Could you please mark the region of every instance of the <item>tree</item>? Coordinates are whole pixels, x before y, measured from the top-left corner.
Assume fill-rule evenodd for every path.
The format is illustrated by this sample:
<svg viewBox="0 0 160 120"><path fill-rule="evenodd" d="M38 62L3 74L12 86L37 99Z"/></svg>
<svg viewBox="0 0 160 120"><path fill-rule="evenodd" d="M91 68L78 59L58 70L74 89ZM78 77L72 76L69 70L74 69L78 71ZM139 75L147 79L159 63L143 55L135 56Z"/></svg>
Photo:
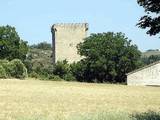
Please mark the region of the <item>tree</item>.
<svg viewBox="0 0 160 120"><path fill-rule="evenodd" d="M27 42L24 41L20 39L20 38L14 27L12 27L8 25L6 26L1 26L0 29L0 59L6 59L11 60L16 58L19 59L24 60L26 57L26 53L27 55L28 49Z"/></svg>
<svg viewBox="0 0 160 120"><path fill-rule="evenodd" d="M160 61L160 55L152 55L148 57L146 56L145 56L141 58L143 63L145 64L143 65L148 65L155 62Z"/></svg>
<svg viewBox="0 0 160 120"><path fill-rule="evenodd" d="M144 8L146 13L146 15L142 17L141 18L139 21L139 23L137 24L140 28L144 29L148 28L149 30L148 29L147 34L154 35L158 34L160 31L160 18L159 14L160 12L160 0L137 0L138 4Z"/></svg>
<svg viewBox="0 0 160 120"><path fill-rule="evenodd" d="M54 64L53 73L55 75L57 75L61 77L62 78L64 78L65 75L69 73L70 69L70 67L67 61L68 60L64 60L62 61L58 61L56 62L58 63Z"/></svg>
<svg viewBox="0 0 160 120"><path fill-rule="evenodd" d="M94 82L101 82L99 83L108 82L125 82L126 77L126 73L130 72L135 69L139 67L140 67L140 60L141 52L138 50L136 45L132 45L130 40L127 39L124 34L120 33L116 33L108 32L109 33L90 34L92 35L88 37L83 41L85 42L81 43L77 46L78 50L78 53L82 56L84 56L84 59L77 63L77 65L73 65L72 68L74 68L73 73L77 78L79 81Z"/></svg>
<svg viewBox="0 0 160 120"><path fill-rule="evenodd" d="M46 50L51 50L52 48L51 44L46 42L40 42L42 43L38 43L36 46L36 44L31 46L31 48L34 48Z"/></svg>

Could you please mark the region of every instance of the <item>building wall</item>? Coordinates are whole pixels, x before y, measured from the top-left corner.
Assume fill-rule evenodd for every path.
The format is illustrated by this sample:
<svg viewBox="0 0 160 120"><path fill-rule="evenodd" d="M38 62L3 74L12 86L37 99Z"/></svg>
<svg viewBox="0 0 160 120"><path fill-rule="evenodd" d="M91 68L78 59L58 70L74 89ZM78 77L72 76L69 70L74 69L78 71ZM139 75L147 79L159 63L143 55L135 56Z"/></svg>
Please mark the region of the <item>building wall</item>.
<svg viewBox="0 0 160 120"><path fill-rule="evenodd" d="M130 74L128 74L127 79L127 84L130 85L160 85L160 63L153 65L137 71L138 72L134 72Z"/></svg>
<svg viewBox="0 0 160 120"><path fill-rule="evenodd" d="M80 24L80 23L78 24L57 24L53 25L52 29L53 45L53 56L54 62L59 61L65 60L65 59L70 63L79 61L81 59L80 55L77 54L77 50L76 46L81 42L83 42L83 40L86 36L87 38L88 24L84 23Z"/></svg>

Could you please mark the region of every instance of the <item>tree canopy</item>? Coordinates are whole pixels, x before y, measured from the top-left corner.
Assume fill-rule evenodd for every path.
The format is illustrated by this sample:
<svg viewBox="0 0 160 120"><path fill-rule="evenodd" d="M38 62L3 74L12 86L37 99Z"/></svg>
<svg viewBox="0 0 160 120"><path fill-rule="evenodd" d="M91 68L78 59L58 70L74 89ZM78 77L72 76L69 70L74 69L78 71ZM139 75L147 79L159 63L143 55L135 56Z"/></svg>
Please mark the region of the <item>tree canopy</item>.
<svg viewBox="0 0 160 120"><path fill-rule="evenodd" d="M28 49L27 42L24 41L20 39L20 38L14 27L12 27L8 25L6 26L0 26L0 59L6 59L10 60L18 58L16 59L18 59L24 60L26 57L26 53L27 55Z"/></svg>
<svg viewBox="0 0 160 120"><path fill-rule="evenodd" d="M148 65L155 62L160 61L160 55L152 55L148 57L146 56L145 56L141 58L143 63L145 64L143 65Z"/></svg>
<svg viewBox="0 0 160 120"><path fill-rule="evenodd" d="M146 15L145 15L140 19L138 24L137 24L140 28L144 29L148 28L149 30L148 29L147 34L154 35L158 34L160 31L160 17L159 12L160 14L160 0L137 0L138 4L144 8L146 13Z"/></svg>
<svg viewBox="0 0 160 120"><path fill-rule="evenodd" d="M51 50L52 48L51 44L44 41L45 42L42 42L37 44L31 45L31 48L35 48L45 50Z"/></svg>
<svg viewBox="0 0 160 120"><path fill-rule="evenodd" d="M85 39L83 43L81 43L77 46L79 54L85 58L76 64L71 65L73 72L73 73L79 81L94 82L125 82L126 77L126 73L127 73L139 67L140 65L140 59L141 53L138 49L136 45L132 45L131 42L124 34L120 33L116 33L108 32L109 33L104 33L92 34L88 37Z"/></svg>

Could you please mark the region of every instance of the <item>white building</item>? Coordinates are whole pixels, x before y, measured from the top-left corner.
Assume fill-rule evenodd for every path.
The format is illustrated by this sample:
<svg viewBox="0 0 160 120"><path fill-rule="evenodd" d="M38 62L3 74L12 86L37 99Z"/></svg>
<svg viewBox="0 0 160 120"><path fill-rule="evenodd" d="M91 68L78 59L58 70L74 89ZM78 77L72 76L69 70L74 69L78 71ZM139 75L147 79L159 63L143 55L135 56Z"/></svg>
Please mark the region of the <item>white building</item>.
<svg viewBox="0 0 160 120"><path fill-rule="evenodd" d="M153 63L149 65L139 69L127 74L127 84L130 85L151 85L160 86L160 61Z"/></svg>

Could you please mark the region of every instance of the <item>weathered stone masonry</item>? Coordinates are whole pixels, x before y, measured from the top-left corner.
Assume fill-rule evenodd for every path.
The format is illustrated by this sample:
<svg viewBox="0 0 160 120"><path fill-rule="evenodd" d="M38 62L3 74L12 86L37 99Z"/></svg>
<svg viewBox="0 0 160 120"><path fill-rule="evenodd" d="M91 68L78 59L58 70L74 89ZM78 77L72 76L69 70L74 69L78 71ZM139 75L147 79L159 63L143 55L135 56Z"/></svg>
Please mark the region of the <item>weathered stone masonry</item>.
<svg viewBox="0 0 160 120"><path fill-rule="evenodd" d="M83 42L83 40L86 36L87 38L88 24L86 23L76 23L72 24L70 23L68 24L54 24L51 29L52 33L52 37L53 55L53 62L56 63L54 62L65 60L65 59L70 63L79 61L81 58L81 56L77 54L77 50L76 46L81 42Z"/></svg>

